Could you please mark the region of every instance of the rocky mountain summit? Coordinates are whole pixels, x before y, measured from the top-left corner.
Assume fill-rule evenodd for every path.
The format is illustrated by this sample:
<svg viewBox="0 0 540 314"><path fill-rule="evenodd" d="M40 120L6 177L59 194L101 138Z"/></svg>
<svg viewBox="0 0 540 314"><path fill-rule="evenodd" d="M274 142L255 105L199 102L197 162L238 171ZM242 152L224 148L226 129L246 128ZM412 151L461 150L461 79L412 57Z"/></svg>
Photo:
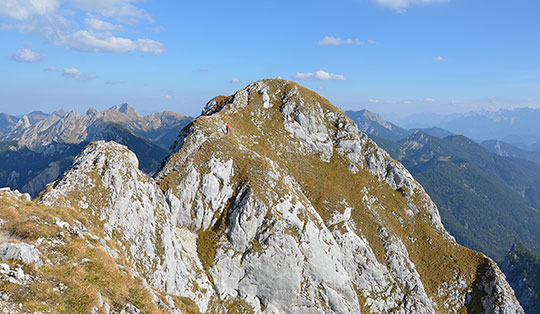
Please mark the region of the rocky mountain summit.
<svg viewBox="0 0 540 314"><path fill-rule="evenodd" d="M67 278L44 278L47 268L74 258L64 247L79 241L83 247L76 268L98 262L84 255L99 249L113 266L109 271L117 276L128 276L132 287L141 297L114 293L111 282L85 281L87 297L79 306L95 312L136 311L156 306L162 311L186 313L524 313L509 285L495 263L485 256L458 245L442 226L437 207L404 167L393 159L357 128L352 120L319 95L287 80L273 79L256 82L228 97L218 96L205 106L201 115L183 129L157 174L151 179L138 170L138 159L126 147L112 142L95 142L86 147L68 171L40 194L38 205L10 196L4 201L13 208L35 206L47 215L28 214L29 219L51 227L45 239L41 234L25 238L22 226L11 223L12 218L4 215L1 228L20 237L11 242L24 243L39 251L43 265L5 292L8 302L20 302L27 310L31 301L39 303L43 310L51 309L77 286ZM20 286L32 287L50 282L60 290L55 300L37 297ZM10 268L30 270L21 260L12 258ZM47 258L52 250L67 255ZM226 124L230 125L230 133L224 130Z"/></svg>

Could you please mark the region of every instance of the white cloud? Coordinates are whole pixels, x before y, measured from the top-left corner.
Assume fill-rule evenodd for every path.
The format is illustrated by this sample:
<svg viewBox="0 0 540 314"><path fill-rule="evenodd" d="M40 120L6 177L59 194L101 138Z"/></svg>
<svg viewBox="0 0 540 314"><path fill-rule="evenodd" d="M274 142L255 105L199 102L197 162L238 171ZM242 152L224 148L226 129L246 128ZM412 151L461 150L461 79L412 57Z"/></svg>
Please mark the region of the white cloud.
<svg viewBox="0 0 540 314"><path fill-rule="evenodd" d="M161 54L167 50L164 44L155 40L146 38L131 39L117 36L113 32L124 31L130 31L130 27L144 21L152 21L151 17L144 11L133 5L139 0L0 0L0 15L16 20L1 25L1 29L14 30L39 37L52 44L74 50L98 53L108 52L113 53L125 53L135 51L151 54ZM87 14L82 30L75 17L79 14ZM113 23L103 20L102 16L120 23ZM62 1L62 7L60 10L60 1ZM68 10L72 8L79 11Z"/></svg>
<svg viewBox="0 0 540 314"><path fill-rule="evenodd" d="M343 75L338 74L334 74L321 70L318 71L314 73L305 73L297 72L294 76L295 79L302 80L346 80L345 76Z"/></svg>
<svg viewBox="0 0 540 314"><path fill-rule="evenodd" d="M436 61L440 62L445 61L447 61L447 59L441 56L436 56L438 57L434 57L433 60Z"/></svg>
<svg viewBox="0 0 540 314"><path fill-rule="evenodd" d="M241 82L242 81L238 78L234 78L232 79L231 79L230 83L236 84Z"/></svg>
<svg viewBox="0 0 540 314"><path fill-rule="evenodd" d="M87 80L95 78L95 76L81 73L79 70L73 67L69 68L64 68L62 71L62 75L66 77L75 79L80 80Z"/></svg>
<svg viewBox="0 0 540 314"><path fill-rule="evenodd" d="M166 52L167 50L164 44L160 42L152 40L153 39L138 39L137 42L137 49L142 52L146 53L155 54L160 54Z"/></svg>
<svg viewBox="0 0 540 314"><path fill-rule="evenodd" d="M364 42L358 39L344 38L346 39L338 38L340 37L325 36L325 37L316 43L319 45L324 45L322 46L331 45L364 45Z"/></svg>
<svg viewBox="0 0 540 314"><path fill-rule="evenodd" d="M29 19L34 16L39 15L44 15L53 13L57 11L60 5L59 0L0 0L0 16L4 16L10 18L20 20L25 20Z"/></svg>
<svg viewBox="0 0 540 314"><path fill-rule="evenodd" d="M50 67L46 67L44 70L44 71L51 72L56 72L57 70L58 69L54 66L48 66Z"/></svg>
<svg viewBox="0 0 540 314"><path fill-rule="evenodd" d="M82 73L77 69L73 67L71 68L64 68L61 74L67 77L78 79L82 76Z"/></svg>
<svg viewBox="0 0 540 314"><path fill-rule="evenodd" d="M411 5L427 5L437 3L443 3L451 1L449 0L372 0L381 6L384 7L397 10L402 10L407 8Z"/></svg>
<svg viewBox="0 0 540 314"><path fill-rule="evenodd" d="M85 18L84 22L88 28L94 31L121 31L123 28L123 26L118 24L113 24L99 19L93 18Z"/></svg>
<svg viewBox="0 0 540 314"><path fill-rule="evenodd" d="M17 50L13 56L12 55L11 59L18 62L33 63L37 62L41 59L41 55L27 48L23 48L18 50Z"/></svg>
<svg viewBox="0 0 540 314"><path fill-rule="evenodd" d="M318 86L316 89L320 91L321 91L325 90L325 87L323 86Z"/></svg>
<svg viewBox="0 0 540 314"><path fill-rule="evenodd" d="M369 99L370 104L371 103L378 104L396 104L397 102L392 100L388 100L374 99Z"/></svg>
<svg viewBox="0 0 540 314"><path fill-rule="evenodd" d="M431 103L436 102L436 99L432 98L425 98L423 101L427 103Z"/></svg>
<svg viewBox="0 0 540 314"><path fill-rule="evenodd" d="M133 51L137 49L137 45L132 40L124 38L116 37L109 33L99 36L99 37L85 30L76 32L66 39L64 46L68 48L81 51L94 52L98 53L101 52L108 52L121 53Z"/></svg>

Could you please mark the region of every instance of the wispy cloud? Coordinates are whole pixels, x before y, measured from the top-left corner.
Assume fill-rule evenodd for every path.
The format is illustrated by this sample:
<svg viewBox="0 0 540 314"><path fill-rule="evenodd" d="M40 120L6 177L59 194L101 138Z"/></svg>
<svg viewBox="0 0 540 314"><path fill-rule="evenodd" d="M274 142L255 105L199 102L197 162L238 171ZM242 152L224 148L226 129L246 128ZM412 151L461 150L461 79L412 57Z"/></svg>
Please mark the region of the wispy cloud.
<svg viewBox="0 0 540 314"><path fill-rule="evenodd" d="M436 61L440 62L447 61L447 59L441 56L436 56L438 57L434 57L433 60Z"/></svg>
<svg viewBox="0 0 540 314"><path fill-rule="evenodd" d="M160 95L156 98L163 100L172 100L173 98L173 96L165 94L164 95Z"/></svg>
<svg viewBox="0 0 540 314"><path fill-rule="evenodd" d="M86 18L84 21L85 25L91 30L100 32L101 31L105 32L106 31L119 31L123 30L123 26L119 24L115 24L111 23L95 18Z"/></svg>
<svg viewBox="0 0 540 314"><path fill-rule="evenodd" d="M68 78L71 78L79 80L88 80L93 79L96 77L94 75L84 74L82 73L77 69L73 67L69 68L64 68L62 71L62 75Z"/></svg>
<svg viewBox="0 0 540 314"><path fill-rule="evenodd" d="M331 73L321 70L320 70L313 73L305 73L297 72L294 76L295 79L302 80L346 80L345 76L340 74L335 74Z"/></svg>
<svg viewBox="0 0 540 314"><path fill-rule="evenodd" d="M137 49L142 52L146 53L155 54L157 55L166 52L167 50L164 44L160 42L152 40L153 39L137 39L136 43L137 45Z"/></svg>
<svg viewBox="0 0 540 314"><path fill-rule="evenodd" d="M153 22L152 17L145 11L136 7L134 3L141 2L137 0L71 0L70 4L73 8L102 16L119 20L125 23L137 22L139 20L145 20L149 22ZM46 0L49 1L53 0Z"/></svg>
<svg viewBox="0 0 540 314"><path fill-rule="evenodd" d="M371 0L373 1L379 5L383 7L384 7L397 10L402 10L407 8L412 5L427 5L437 3L443 3L451 1L449 0Z"/></svg>
<svg viewBox="0 0 540 314"><path fill-rule="evenodd" d="M42 56L28 48L23 48L18 50L17 50L13 56L12 55L11 59L17 62L32 63L34 63L40 60Z"/></svg>
<svg viewBox="0 0 540 314"><path fill-rule="evenodd" d="M44 68L44 71L49 72L56 72L57 70L58 69L54 66L51 66Z"/></svg>
<svg viewBox="0 0 540 314"><path fill-rule="evenodd" d="M28 20L34 16L47 15L55 13L58 9L60 5L60 0L42 0L38 1L32 0L4 0L0 2L0 15L5 16L9 18L20 20Z"/></svg>
<svg viewBox="0 0 540 314"><path fill-rule="evenodd" d="M423 99L424 102L429 103L433 103L437 101L436 99L432 98L427 98Z"/></svg>
<svg viewBox="0 0 540 314"><path fill-rule="evenodd" d="M137 51L150 54L161 54L167 50L164 44L149 38L140 38L132 39L116 35L115 32L130 31L136 25L143 23L152 23L153 19L147 12L134 6L139 0L72 0L68 1L54 0L1 0L0 5L0 17L7 17L9 21L1 25L1 29L8 30L16 30L23 33L36 36L52 44L74 50L98 53L124 53ZM86 15L83 27L77 23L76 15Z"/></svg>
<svg viewBox="0 0 540 314"><path fill-rule="evenodd" d="M103 83L106 85L116 85L123 84L126 82L124 81L107 81Z"/></svg>
<svg viewBox="0 0 540 314"><path fill-rule="evenodd" d="M397 102L393 100L389 100L375 99L371 98L373 99L369 99L369 103L378 104L396 104Z"/></svg>
<svg viewBox="0 0 540 314"><path fill-rule="evenodd" d="M326 46L348 45L363 45L366 44L362 41L358 39L346 38L342 38L330 36L326 36L316 43L319 45Z"/></svg>
<svg viewBox="0 0 540 314"><path fill-rule="evenodd" d="M236 84L241 82L242 81L238 78L232 78L230 81L230 83Z"/></svg>

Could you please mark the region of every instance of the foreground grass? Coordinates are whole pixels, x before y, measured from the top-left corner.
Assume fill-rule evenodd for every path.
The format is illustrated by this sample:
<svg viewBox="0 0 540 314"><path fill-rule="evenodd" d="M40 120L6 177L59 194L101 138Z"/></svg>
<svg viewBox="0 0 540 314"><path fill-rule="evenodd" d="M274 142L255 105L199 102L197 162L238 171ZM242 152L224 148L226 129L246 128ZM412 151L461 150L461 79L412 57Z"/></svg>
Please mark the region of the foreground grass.
<svg viewBox="0 0 540 314"><path fill-rule="evenodd" d="M0 195L0 217L4 222L0 227L1 232L10 236L8 241L34 244L40 251L44 265L37 269L32 265L23 266L24 272L33 278L20 285L5 281L0 281L0 292L10 294L10 302L21 303L23 312L70 313L89 313L94 306L99 307L98 293L102 295L102 300L108 304L113 312L119 312L129 304L136 306L143 313L167 313L154 304L152 294L145 288L140 280L136 278L127 270L128 264L122 257L113 258L95 241L68 232L54 224L57 218L73 224L75 218L85 226L85 219L71 208L50 208L30 202L22 202ZM198 313L197 306L180 298L174 298L176 303L188 313ZM14 261L9 261L13 269L19 265Z"/></svg>

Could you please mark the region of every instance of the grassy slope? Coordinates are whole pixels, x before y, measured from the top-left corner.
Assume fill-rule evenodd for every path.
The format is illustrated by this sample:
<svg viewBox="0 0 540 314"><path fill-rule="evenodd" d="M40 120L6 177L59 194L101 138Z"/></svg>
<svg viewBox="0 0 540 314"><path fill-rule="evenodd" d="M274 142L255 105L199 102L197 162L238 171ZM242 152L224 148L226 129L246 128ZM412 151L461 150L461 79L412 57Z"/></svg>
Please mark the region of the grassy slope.
<svg viewBox="0 0 540 314"><path fill-rule="evenodd" d="M102 236L101 230L94 228L83 215L71 208L50 208L30 202L15 201L11 198L0 196L0 218L5 221L0 230L10 235L11 241L33 243L39 239L44 239L38 247L45 265L36 270L31 264L22 268L35 279L24 285L18 285L7 281L0 281L0 291L11 295L10 302L22 303L24 312L40 311L54 313L89 313L91 308L98 305L97 292L101 293L105 302L111 306L111 310L120 312L127 303L135 305L145 313L166 313L153 303L151 295L138 279L134 278L127 269L122 270L117 265L129 266L123 257L115 258L110 257L97 241L80 237L56 226L55 222L57 217L73 225L75 219L79 221L95 235ZM177 297L175 301L190 313L199 312L190 304ZM107 241L112 248L120 248L113 241ZM17 261L10 261L12 268L17 266ZM64 286L61 291L56 288Z"/></svg>

